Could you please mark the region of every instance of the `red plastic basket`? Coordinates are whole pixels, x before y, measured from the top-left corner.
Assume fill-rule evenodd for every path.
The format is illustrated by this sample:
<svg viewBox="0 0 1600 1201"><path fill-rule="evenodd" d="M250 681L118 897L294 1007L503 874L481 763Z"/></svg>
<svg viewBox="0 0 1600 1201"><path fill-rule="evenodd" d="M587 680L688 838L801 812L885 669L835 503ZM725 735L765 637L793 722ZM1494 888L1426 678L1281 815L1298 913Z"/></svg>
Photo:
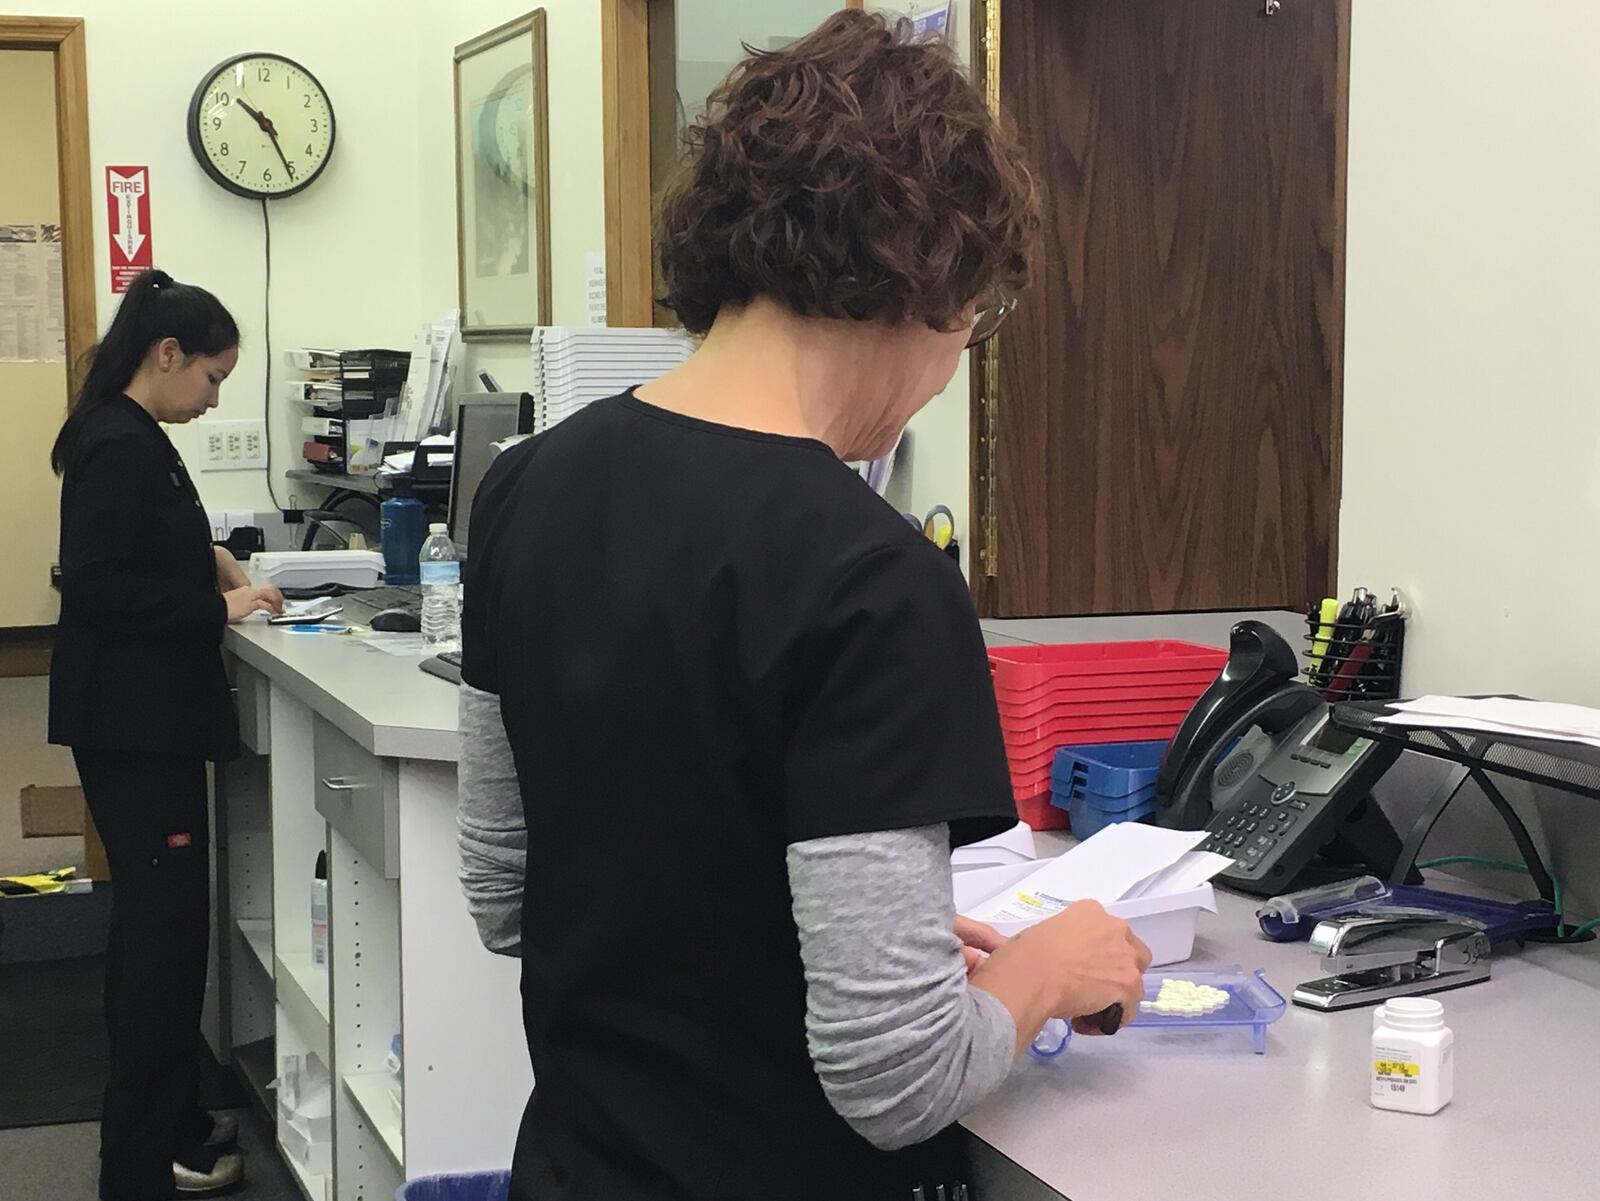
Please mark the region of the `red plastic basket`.
<svg viewBox="0 0 1600 1201"><path fill-rule="evenodd" d="M1023 726L1002 721L1002 730L1008 754L1018 756L1033 755L1065 745L1092 743L1103 733L1109 732L1111 736L1100 740L1108 742L1133 741L1116 733L1127 728L1170 727L1174 733L1197 698L1126 706L1115 712L1095 712L1050 720L1046 722Z"/></svg>
<svg viewBox="0 0 1600 1201"><path fill-rule="evenodd" d="M1085 688L1146 683L1149 673L1210 671L1213 677L1226 660L1226 653L1220 649L1172 640L1157 640L990 648L988 652L996 694L1034 691L1049 686L1061 687L1065 680L1080 681Z"/></svg>
<svg viewBox="0 0 1600 1201"><path fill-rule="evenodd" d="M1036 829L1061 828L1049 799L1054 755L1063 746L1172 739L1184 717L1226 664L1226 651L1185 642L1165 640L991 648L988 654L1006 748L1011 782L1024 819Z"/></svg>
<svg viewBox="0 0 1600 1201"><path fill-rule="evenodd" d="M1059 709L1076 711L1103 703L1124 703L1138 701L1195 700L1215 681L1218 671L1198 671L1167 673L1143 683L1110 685L1087 688L1073 686L1070 680L1062 688L1049 687L1024 693L996 693L997 705L1003 720L1026 721L1040 714ZM1027 700L1010 699L1022 695L1029 696Z"/></svg>
<svg viewBox="0 0 1600 1201"><path fill-rule="evenodd" d="M1070 828L1070 818L1067 811L1056 807L1052 802L1052 793L1048 789L1042 794L1024 797L1019 794L1016 802L1020 820L1036 831L1064 829Z"/></svg>

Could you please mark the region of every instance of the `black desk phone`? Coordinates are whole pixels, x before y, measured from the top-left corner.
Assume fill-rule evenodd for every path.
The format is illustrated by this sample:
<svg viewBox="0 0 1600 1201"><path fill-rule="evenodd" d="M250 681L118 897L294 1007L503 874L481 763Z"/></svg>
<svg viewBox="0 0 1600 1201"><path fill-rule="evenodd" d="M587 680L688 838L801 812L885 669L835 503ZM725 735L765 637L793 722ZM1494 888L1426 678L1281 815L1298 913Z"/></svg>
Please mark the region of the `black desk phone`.
<svg viewBox="0 0 1600 1201"><path fill-rule="evenodd" d="M1165 755L1157 781L1157 823L1176 829L1206 829L1210 835L1199 847L1232 856L1236 864L1215 879L1239 891L1267 895L1368 873L1387 879L1402 849L1399 837L1370 794L1371 787L1401 755L1400 746L1349 735L1330 725L1330 706L1317 691L1297 681L1298 663L1292 647L1268 625L1248 619L1232 628L1229 658L1222 672L1184 720Z"/></svg>

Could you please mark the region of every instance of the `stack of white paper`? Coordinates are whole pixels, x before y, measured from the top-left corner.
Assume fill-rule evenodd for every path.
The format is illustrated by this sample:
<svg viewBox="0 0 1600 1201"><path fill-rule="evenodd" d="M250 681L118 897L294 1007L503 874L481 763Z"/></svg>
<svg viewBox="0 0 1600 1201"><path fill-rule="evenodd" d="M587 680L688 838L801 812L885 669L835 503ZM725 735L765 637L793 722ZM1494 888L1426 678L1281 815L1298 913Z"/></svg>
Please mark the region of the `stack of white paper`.
<svg viewBox="0 0 1600 1201"><path fill-rule="evenodd" d="M1600 710L1576 705L1497 697L1475 699L1429 695L1412 701L1395 703L1391 706L1396 712L1376 719L1383 723L1407 726L1462 729L1524 737L1553 739L1600 747Z"/></svg>
<svg viewBox="0 0 1600 1201"><path fill-rule="evenodd" d="M1234 862L1226 856L1192 849L1208 836L1205 830L1181 831L1130 822L1113 824L1053 859L1039 861L1020 878L1014 873L1005 886L986 897L974 897L970 888L959 888L958 907L965 915L994 925L1004 932L1013 932L1055 914L1078 900L1093 899L1107 906L1134 901L1152 901L1194 891Z"/></svg>
<svg viewBox="0 0 1600 1201"><path fill-rule="evenodd" d="M654 380L688 359L695 344L680 330L553 326L536 328L532 337L534 432L542 432L594 401L616 395L630 387Z"/></svg>
<svg viewBox="0 0 1600 1201"><path fill-rule="evenodd" d="M1014 827L1000 834L956 849L951 854L952 870L956 872L1032 862L1037 856L1032 829L1020 820Z"/></svg>

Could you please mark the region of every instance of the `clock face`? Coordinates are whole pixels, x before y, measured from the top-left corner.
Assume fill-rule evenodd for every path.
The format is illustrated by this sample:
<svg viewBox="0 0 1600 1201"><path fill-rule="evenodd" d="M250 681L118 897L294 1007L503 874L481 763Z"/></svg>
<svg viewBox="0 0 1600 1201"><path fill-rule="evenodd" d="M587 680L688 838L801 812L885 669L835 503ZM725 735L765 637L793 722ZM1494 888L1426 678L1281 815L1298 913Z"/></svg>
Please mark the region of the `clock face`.
<svg viewBox="0 0 1600 1201"><path fill-rule="evenodd" d="M478 108L476 116L478 147L481 158L497 175L526 192L532 184L531 147L533 111L533 80L531 67L520 67L500 81Z"/></svg>
<svg viewBox="0 0 1600 1201"><path fill-rule="evenodd" d="M241 196L276 198L296 193L309 185L327 165L334 145L335 125L331 102L314 76L303 66L275 54L257 53L238 56L215 69L198 87L189 108L189 142L199 162L216 183Z"/></svg>

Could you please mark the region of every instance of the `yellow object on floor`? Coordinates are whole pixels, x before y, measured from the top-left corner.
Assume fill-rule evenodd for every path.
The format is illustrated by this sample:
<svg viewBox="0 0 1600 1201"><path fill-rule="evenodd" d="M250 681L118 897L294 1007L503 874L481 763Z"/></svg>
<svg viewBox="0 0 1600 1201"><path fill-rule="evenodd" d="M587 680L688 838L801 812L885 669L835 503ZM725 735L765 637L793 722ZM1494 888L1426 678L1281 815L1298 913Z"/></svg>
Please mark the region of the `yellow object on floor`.
<svg viewBox="0 0 1600 1201"><path fill-rule="evenodd" d="M76 867L64 867L51 872L9 877L0 877L0 897L44 895L65 891L68 881L77 877Z"/></svg>

